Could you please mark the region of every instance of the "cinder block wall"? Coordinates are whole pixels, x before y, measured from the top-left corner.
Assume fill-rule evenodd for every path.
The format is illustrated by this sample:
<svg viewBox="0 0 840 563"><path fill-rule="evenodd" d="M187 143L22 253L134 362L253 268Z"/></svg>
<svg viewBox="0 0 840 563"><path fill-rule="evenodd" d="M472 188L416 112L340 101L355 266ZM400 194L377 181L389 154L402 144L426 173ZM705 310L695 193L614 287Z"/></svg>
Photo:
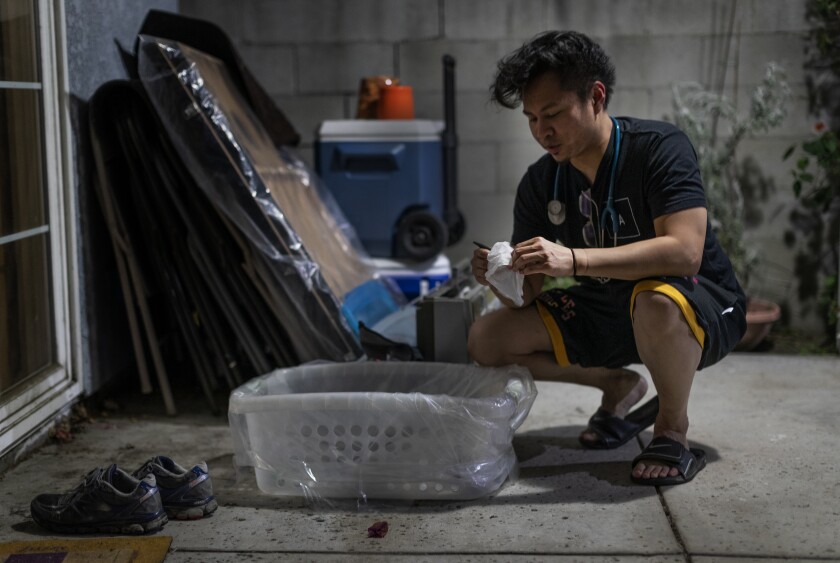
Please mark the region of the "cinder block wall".
<svg viewBox="0 0 840 563"><path fill-rule="evenodd" d="M796 309L793 256L782 240L793 198L790 187L790 163L781 161L787 147L811 134L803 72L804 0L472 0L180 0L182 13L217 23L229 33L258 78L304 136L299 154L311 164L314 133L321 120L354 118L360 77L379 74L395 75L413 87L417 118L443 119L441 55L447 53L456 58L459 206L467 218L467 233L462 242L446 250L454 261L471 254L470 240L508 240L512 229L512 204L518 182L526 167L541 155L519 111L501 110L488 103L488 88L498 59L538 32L550 29L576 29L600 41L617 65L617 88L609 110L614 115L660 118L672 114L671 87L675 82L694 81L707 84L722 71L726 73L727 94L736 96L740 108L747 109L752 89L762 78L766 62L775 61L785 67L794 94L785 126L743 143L739 158L754 156L770 188L760 206L759 221L748 233L763 257L755 276L755 291ZM729 6L737 6L728 65L722 65L722 41L729 23ZM815 319L790 315L790 322L800 328L815 328Z"/></svg>

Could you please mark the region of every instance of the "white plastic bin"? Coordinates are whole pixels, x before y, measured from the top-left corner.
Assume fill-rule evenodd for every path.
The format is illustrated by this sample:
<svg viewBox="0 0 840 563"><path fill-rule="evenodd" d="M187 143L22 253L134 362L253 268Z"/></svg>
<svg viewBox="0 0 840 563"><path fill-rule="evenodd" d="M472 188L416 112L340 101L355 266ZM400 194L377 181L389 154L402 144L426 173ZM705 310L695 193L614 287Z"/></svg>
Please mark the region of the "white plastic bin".
<svg viewBox="0 0 840 563"><path fill-rule="evenodd" d="M529 372L522 367L484 368L472 365L411 362L356 362L352 363L319 363L278 370L250 381L233 391L229 405L229 416L238 466L254 466L258 487L268 494L330 498L432 499L468 499L486 496L500 487L517 463L512 445L513 432L523 422L535 398L536 389Z"/></svg>

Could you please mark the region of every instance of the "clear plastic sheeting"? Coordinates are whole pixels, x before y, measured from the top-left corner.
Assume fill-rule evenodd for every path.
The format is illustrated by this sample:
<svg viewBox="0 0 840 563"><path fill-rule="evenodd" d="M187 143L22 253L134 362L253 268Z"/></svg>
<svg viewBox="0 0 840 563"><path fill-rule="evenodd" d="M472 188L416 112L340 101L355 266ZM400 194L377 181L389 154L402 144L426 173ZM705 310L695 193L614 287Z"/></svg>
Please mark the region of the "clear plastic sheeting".
<svg viewBox="0 0 840 563"><path fill-rule="evenodd" d="M516 457L512 445L513 432L523 423L538 393L530 373L523 367L488 368L471 365L418 362L357 362L349 363L315 363L275 371L252 380L231 392L229 414L237 468L254 467L258 488L268 494L305 497L311 501L339 499L475 499L497 491L516 467Z"/></svg>
<svg viewBox="0 0 840 563"><path fill-rule="evenodd" d="M349 320L359 316L342 310L344 297L364 285L366 298L386 301L388 310L405 302L386 280L379 280L348 221L312 172L287 149L273 145L271 138L234 85L222 61L177 42L140 35L138 46L138 71L144 87L177 152L203 191L241 235L248 259L243 266L256 281L293 337L297 353L303 361L315 359L345 360L358 358L362 353Z"/></svg>

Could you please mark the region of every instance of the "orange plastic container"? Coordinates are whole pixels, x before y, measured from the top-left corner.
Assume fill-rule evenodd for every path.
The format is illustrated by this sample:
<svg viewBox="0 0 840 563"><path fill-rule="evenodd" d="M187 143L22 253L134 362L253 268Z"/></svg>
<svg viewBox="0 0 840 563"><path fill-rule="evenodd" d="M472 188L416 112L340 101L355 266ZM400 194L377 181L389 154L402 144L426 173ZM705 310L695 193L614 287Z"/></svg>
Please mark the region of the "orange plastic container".
<svg viewBox="0 0 840 563"><path fill-rule="evenodd" d="M414 109L413 92L411 86L397 85L385 86L380 90L377 115L378 119L414 119Z"/></svg>

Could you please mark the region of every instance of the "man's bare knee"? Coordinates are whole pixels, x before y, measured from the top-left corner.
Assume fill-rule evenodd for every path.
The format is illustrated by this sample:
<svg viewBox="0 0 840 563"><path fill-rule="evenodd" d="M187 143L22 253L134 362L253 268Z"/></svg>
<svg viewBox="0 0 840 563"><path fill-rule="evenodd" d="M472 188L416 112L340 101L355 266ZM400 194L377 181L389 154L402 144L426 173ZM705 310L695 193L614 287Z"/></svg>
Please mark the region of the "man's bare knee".
<svg viewBox="0 0 840 563"><path fill-rule="evenodd" d="M481 317L472 324L469 331L467 344L469 356L476 362L481 365L488 366L494 366L501 365L500 357L496 348L493 344L496 335L491 322L485 317Z"/></svg>
<svg viewBox="0 0 840 563"><path fill-rule="evenodd" d="M692 342L696 344L697 340L680 307L669 297L661 293L646 291L638 294L636 298L633 319L633 328L640 354L644 348L646 356L660 349L667 353L668 346L676 346L683 351L682 345ZM663 346L665 340L668 344Z"/></svg>
<svg viewBox="0 0 840 563"><path fill-rule="evenodd" d="M481 319L477 319L471 326L469 330L467 345L469 357L481 365L492 365L488 363L488 355L486 351L487 347L485 344L487 329Z"/></svg>
<svg viewBox="0 0 840 563"><path fill-rule="evenodd" d="M649 329L657 332L661 332L662 328L675 321L680 321L682 318L680 309L672 299L664 294L652 291L643 291L636 296L633 317L633 324L635 328Z"/></svg>

